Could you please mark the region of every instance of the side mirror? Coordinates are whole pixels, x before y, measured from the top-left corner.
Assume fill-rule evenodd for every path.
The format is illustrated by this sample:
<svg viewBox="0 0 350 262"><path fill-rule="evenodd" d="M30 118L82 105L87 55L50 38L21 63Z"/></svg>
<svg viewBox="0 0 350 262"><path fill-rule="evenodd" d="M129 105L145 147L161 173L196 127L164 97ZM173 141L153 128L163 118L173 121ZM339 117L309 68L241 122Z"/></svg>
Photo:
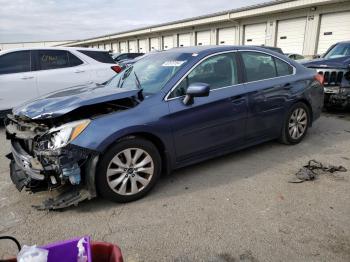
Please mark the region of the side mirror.
<svg viewBox="0 0 350 262"><path fill-rule="evenodd" d="M313 59L316 59L321 58L321 55L317 54L313 56Z"/></svg>
<svg viewBox="0 0 350 262"><path fill-rule="evenodd" d="M204 97L209 96L210 88L209 84L203 83L193 83L187 88L186 95L183 101L184 105L188 105L193 103L193 98L196 97Z"/></svg>

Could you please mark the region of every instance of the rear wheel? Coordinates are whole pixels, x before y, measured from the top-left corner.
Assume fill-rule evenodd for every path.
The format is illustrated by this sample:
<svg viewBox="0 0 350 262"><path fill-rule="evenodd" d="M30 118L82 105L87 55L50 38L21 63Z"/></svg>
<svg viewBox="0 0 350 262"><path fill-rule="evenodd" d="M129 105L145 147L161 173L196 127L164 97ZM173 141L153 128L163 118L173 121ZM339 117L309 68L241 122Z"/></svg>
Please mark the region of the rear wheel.
<svg viewBox="0 0 350 262"><path fill-rule="evenodd" d="M105 153L101 160L97 174L96 181L98 192L104 197L116 202L128 202L136 200L146 195L156 182L161 172L161 159L157 148L149 141L139 138L130 138L119 142Z"/></svg>
<svg viewBox="0 0 350 262"><path fill-rule="evenodd" d="M308 108L306 104L300 102L293 105L290 109L285 120L280 139L281 142L287 144L296 144L300 142L305 136L307 132L309 126L310 120L310 113Z"/></svg>

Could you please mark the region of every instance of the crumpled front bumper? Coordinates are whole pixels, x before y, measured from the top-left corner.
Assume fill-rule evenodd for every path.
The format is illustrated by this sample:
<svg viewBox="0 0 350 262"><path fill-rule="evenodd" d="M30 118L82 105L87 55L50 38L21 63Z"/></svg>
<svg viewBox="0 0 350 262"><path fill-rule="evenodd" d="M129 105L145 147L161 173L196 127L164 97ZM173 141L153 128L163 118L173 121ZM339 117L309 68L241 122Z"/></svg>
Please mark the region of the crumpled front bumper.
<svg viewBox="0 0 350 262"><path fill-rule="evenodd" d="M15 141L11 141L11 150L14 162L15 165L30 178L37 180L45 180L45 176L41 173L45 170L44 169L42 165L38 159L31 156L23 149L19 143Z"/></svg>
<svg viewBox="0 0 350 262"><path fill-rule="evenodd" d="M18 141L12 139L11 144L11 154L7 155L10 160L11 158L10 167L10 176L12 181L20 192L25 188L30 191L34 192L46 190L46 191L50 189L49 185L50 181L50 173L55 172L55 167L49 165L43 166L39 160L39 159L28 154ZM78 185L63 185L59 187L60 194L55 198L48 199L39 206L35 207L42 210L49 209L58 209L67 207L72 205L76 205L85 199L89 199L96 197L95 178L95 173L98 160L98 155L92 155L87 160L83 167L81 168L84 174L84 184L83 182Z"/></svg>

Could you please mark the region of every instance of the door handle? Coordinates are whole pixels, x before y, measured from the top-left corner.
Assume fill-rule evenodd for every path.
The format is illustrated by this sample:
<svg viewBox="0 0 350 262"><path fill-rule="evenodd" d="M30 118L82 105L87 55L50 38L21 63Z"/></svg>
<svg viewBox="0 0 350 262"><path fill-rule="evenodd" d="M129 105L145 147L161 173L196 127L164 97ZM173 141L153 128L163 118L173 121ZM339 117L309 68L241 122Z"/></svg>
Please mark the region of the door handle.
<svg viewBox="0 0 350 262"><path fill-rule="evenodd" d="M241 95L236 95L238 96L231 97L231 102L236 105L243 104L241 103L245 102L245 100L243 96Z"/></svg>
<svg viewBox="0 0 350 262"><path fill-rule="evenodd" d="M22 76L21 79L25 80L29 79L33 79L35 77L33 76Z"/></svg>
<svg viewBox="0 0 350 262"><path fill-rule="evenodd" d="M82 73L86 71L84 70L76 70L73 72L78 73Z"/></svg>
<svg viewBox="0 0 350 262"><path fill-rule="evenodd" d="M287 84L283 85L283 88L286 89L291 89L292 87L293 86L289 83L285 83Z"/></svg>

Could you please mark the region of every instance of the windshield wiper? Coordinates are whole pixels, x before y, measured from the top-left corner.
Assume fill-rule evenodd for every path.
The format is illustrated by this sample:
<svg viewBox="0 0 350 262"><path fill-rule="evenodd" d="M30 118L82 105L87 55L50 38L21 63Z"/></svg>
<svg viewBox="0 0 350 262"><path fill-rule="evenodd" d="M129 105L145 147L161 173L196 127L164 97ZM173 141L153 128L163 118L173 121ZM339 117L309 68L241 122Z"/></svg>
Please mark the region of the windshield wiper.
<svg viewBox="0 0 350 262"><path fill-rule="evenodd" d="M138 88L139 89L141 90L142 88L140 81L135 71L132 73L134 73L135 79L137 81L135 81Z"/></svg>

